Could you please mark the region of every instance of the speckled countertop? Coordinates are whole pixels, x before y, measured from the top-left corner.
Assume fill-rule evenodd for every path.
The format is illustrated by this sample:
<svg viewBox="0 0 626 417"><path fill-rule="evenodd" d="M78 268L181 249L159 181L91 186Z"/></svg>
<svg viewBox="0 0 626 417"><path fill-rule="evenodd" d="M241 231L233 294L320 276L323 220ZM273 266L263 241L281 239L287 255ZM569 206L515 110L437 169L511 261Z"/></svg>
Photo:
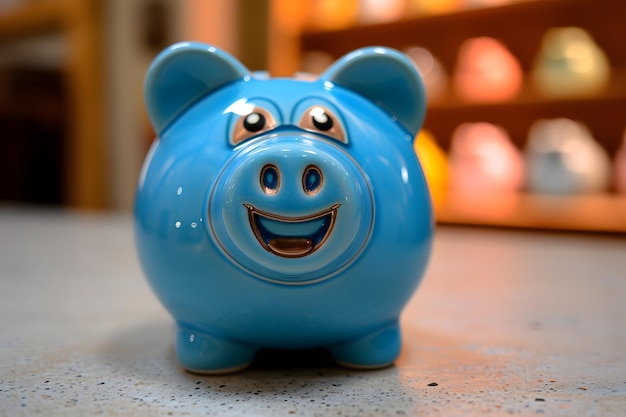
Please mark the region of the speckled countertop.
<svg viewBox="0 0 626 417"><path fill-rule="evenodd" d="M403 416L507 415L626 416L626 238L546 234L474 229L438 228L432 260L426 278L403 315L402 325L405 337L402 354L394 367L377 371L351 371L334 366L323 352L264 352L250 370L230 376L209 377L185 373L177 364L172 350L173 332L171 321L146 285L135 257L130 218L124 215L92 215L0 208L0 416L40 415L253 416Z"/></svg>

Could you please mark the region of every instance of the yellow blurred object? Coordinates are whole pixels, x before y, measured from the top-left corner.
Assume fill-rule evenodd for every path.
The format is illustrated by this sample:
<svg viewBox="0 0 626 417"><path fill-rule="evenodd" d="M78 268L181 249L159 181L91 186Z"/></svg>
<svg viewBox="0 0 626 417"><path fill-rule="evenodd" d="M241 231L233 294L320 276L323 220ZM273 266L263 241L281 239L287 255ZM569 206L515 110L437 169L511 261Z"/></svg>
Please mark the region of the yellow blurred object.
<svg viewBox="0 0 626 417"><path fill-rule="evenodd" d="M312 0L310 8L309 25L314 28L326 30L342 29L352 25L357 21L359 10L359 4L358 0Z"/></svg>
<svg viewBox="0 0 626 417"><path fill-rule="evenodd" d="M445 152L440 148L432 134L426 130L422 130L418 134L414 142L414 148L425 174L435 209L444 201L448 185L449 171L447 159Z"/></svg>
<svg viewBox="0 0 626 417"><path fill-rule="evenodd" d="M544 94L555 97L568 97L594 94L602 91L608 83L610 76L610 67L607 57L588 32L578 27L561 27L548 30L544 36L539 54L535 62L532 75L536 87Z"/></svg>

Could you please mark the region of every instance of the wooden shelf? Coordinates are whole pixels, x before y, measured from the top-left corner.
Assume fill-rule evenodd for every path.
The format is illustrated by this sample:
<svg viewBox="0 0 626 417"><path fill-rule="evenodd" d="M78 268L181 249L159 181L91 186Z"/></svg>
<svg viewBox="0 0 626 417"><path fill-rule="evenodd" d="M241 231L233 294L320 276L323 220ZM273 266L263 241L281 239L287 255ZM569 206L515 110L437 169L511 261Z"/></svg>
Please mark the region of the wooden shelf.
<svg viewBox="0 0 626 417"><path fill-rule="evenodd" d="M564 100L523 100L500 103L478 104L461 103L457 101L449 101L442 104L429 107L424 125L437 139L438 143L445 149L449 148L452 133L457 126L466 122L488 122L505 127L513 142L521 149L525 146L529 129L533 122L542 118L547 119L552 118L565 117L584 122L591 130L596 138L610 154L614 154L620 145L626 124L626 120L620 117L616 117L617 109L626 109L626 94L620 96L611 95Z"/></svg>
<svg viewBox="0 0 626 417"><path fill-rule="evenodd" d="M432 132L444 149L448 149L452 133L456 126L465 122L487 122L504 126L514 142L520 149L524 147L530 125L538 119L565 117L584 122L591 130L597 139L610 154L614 154L621 144L626 123L621 117L615 117L619 110L626 107L626 70L622 68L613 68L610 84L600 94L566 98L550 97L543 95L527 85L517 98L511 101L487 103L468 102L449 93L443 100L429 105L424 127Z"/></svg>
<svg viewBox="0 0 626 417"><path fill-rule="evenodd" d="M515 193L505 194L456 193L450 192L442 203L436 210L438 223L450 224L485 225L491 226L559 230L599 232L626 233L626 196L618 196L607 194L576 196L562 195L564 196Z"/></svg>
<svg viewBox="0 0 626 417"><path fill-rule="evenodd" d="M538 119L565 117L581 121L588 126L598 140L612 156L621 143L626 123L623 114L626 107L626 49L623 45L626 34L626 2L622 0L527 0L494 7L460 10L451 13L426 16L415 16L389 23L364 25L358 24L345 29L328 31L302 27L300 32L276 30L283 36L270 40L270 50L279 50L281 45L298 45L297 53L270 55L270 71L286 76L300 69L300 61L307 52L321 51L337 58L357 48L370 45L381 45L403 50L417 46L429 49L441 62L448 74L453 74L460 45L469 37L488 36L502 40L520 63L526 77L523 91L515 100L502 103L470 103L457 98L450 87L445 99L429 105L424 127L430 131L444 149L448 149L453 131L460 123L485 121L503 126L520 149L524 147L530 126ZM466 195L450 192L446 200L437 209L438 220L443 223L468 224L566 230L581 230L626 233L626 197L613 194L574 196L552 196L525 194L485 195L474 193ZM596 42L606 53L612 66L611 82L604 92L593 96L558 99L543 96L532 88L528 78L545 33L551 27L578 26L590 32ZM285 33L296 38L291 40Z"/></svg>
<svg viewBox="0 0 626 417"><path fill-rule="evenodd" d="M529 0L499 6L477 9L461 10L453 13L415 17L389 23L370 25L359 25L341 30L325 31L304 31L299 38L301 51L323 51L337 57L359 47L370 45L383 45L403 49L413 46L421 46L432 50L447 68L452 68L456 60L459 44L468 37L487 36L503 39L510 50L520 61L525 70L529 69L538 50L544 31L551 27L562 26L579 26L590 31L596 41L611 58L613 65L626 66L626 49L622 47L626 28L624 17L626 13L626 2L619 0Z"/></svg>
<svg viewBox="0 0 626 417"><path fill-rule="evenodd" d="M453 74L459 47L468 37L491 36L501 39L518 59L526 75L525 86L517 99L500 103L471 103L456 97L450 85L445 99L429 105L424 127L430 131L446 150L449 146L452 133L460 123L485 121L503 126L519 148L524 147L530 126L536 120L542 118L568 117L585 123L609 153L613 154L620 145L626 123L620 115L626 106L626 48L622 47L626 35L626 26L622 21L626 13L626 3L622 0L529 0L494 7L461 10L446 14L414 17L384 24L358 25L341 30L323 31L305 28L299 38L300 54L304 55L307 51L323 51L336 58L356 48L374 44L390 46L401 50L416 46L428 48L442 63L448 73ZM544 34L549 28L557 26L577 26L587 29L609 58L612 66L611 84L601 94L590 97L576 97L565 99L546 98L533 89L528 77Z"/></svg>

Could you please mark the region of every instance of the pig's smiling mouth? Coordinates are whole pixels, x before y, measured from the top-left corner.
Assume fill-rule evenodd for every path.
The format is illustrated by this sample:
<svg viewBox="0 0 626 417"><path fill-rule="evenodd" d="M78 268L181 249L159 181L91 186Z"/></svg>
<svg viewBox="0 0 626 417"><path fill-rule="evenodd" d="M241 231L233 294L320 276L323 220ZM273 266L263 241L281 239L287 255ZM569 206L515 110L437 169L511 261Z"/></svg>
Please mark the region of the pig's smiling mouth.
<svg viewBox="0 0 626 417"><path fill-rule="evenodd" d="M324 244L332 232L337 216L337 210L341 204L336 204L328 209L306 216L291 217L274 214L260 210L249 204L244 204L248 211L248 216L251 228L256 238L263 248L269 252L281 257L290 258L297 258L306 256L314 252Z"/></svg>

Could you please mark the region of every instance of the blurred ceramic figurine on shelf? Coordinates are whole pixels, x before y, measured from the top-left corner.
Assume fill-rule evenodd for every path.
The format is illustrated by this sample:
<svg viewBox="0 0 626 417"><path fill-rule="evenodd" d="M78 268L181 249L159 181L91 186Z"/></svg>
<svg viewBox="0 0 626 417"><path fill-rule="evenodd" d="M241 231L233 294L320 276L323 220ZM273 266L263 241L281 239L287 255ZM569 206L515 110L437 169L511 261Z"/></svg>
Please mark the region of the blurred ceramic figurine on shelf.
<svg viewBox="0 0 626 417"><path fill-rule="evenodd" d="M150 119L158 136L146 159L138 183L135 210L135 232L139 256L148 281L177 324L176 353L184 368L201 373L224 373L246 368L260 348L296 349L326 347L339 365L366 369L392 365L400 350L399 315L420 281L428 260L434 227L431 203L425 178L412 143L423 122L426 105L422 82L410 59L397 51L380 47L359 49L338 60L315 81L280 78L250 72L231 55L208 45L182 42L163 51L151 65L146 79L146 101Z"/></svg>
<svg viewBox="0 0 626 417"><path fill-rule="evenodd" d="M503 128L489 123L482 122L480 123L466 123L459 126L453 133L449 158L450 170L450 188L461 192L513 192L519 190L523 184L524 178L524 162L520 151L516 148Z"/></svg>
<svg viewBox="0 0 626 417"><path fill-rule="evenodd" d="M544 36L539 53L533 68L532 77L536 88L542 93L548 96L561 97L567 97L596 94L602 91L608 83L610 76L610 67L607 57L588 32L578 27L562 27L550 29Z"/></svg>
<svg viewBox="0 0 626 417"><path fill-rule="evenodd" d="M457 64L453 78L454 85L458 95L467 101L480 102L498 102L510 100L516 97L521 89L523 81L523 75L521 67L518 61L511 53L502 42L490 37L479 37L465 40L459 50Z"/></svg>
<svg viewBox="0 0 626 417"><path fill-rule="evenodd" d="M388 22L400 19L406 14L406 4L405 0L359 0L359 21L366 24Z"/></svg>
<svg viewBox="0 0 626 417"><path fill-rule="evenodd" d="M614 161L613 167L615 188L617 192L622 194L626 194L626 132L625 130L623 137L622 143L615 156Z"/></svg>
<svg viewBox="0 0 626 417"><path fill-rule="evenodd" d="M449 171L447 158L444 151L438 145L434 137L429 131L421 130L414 143L414 147L421 165L425 174L435 208L436 208L443 202L448 187Z"/></svg>
<svg viewBox="0 0 626 417"><path fill-rule="evenodd" d="M429 50L421 47L411 47L404 52L413 60L424 82L427 94L427 99L429 103L434 103L441 102L446 94L448 82L448 77L443 66L437 58L433 56Z"/></svg>
<svg viewBox="0 0 626 417"><path fill-rule="evenodd" d="M590 131L582 124L566 118L539 120L531 127L525 152L527 167L527 186L529 191L541 193L566 194L588 193L605 191L608 186L610 174L610 161L607 153L593 138Z"/></svg>

